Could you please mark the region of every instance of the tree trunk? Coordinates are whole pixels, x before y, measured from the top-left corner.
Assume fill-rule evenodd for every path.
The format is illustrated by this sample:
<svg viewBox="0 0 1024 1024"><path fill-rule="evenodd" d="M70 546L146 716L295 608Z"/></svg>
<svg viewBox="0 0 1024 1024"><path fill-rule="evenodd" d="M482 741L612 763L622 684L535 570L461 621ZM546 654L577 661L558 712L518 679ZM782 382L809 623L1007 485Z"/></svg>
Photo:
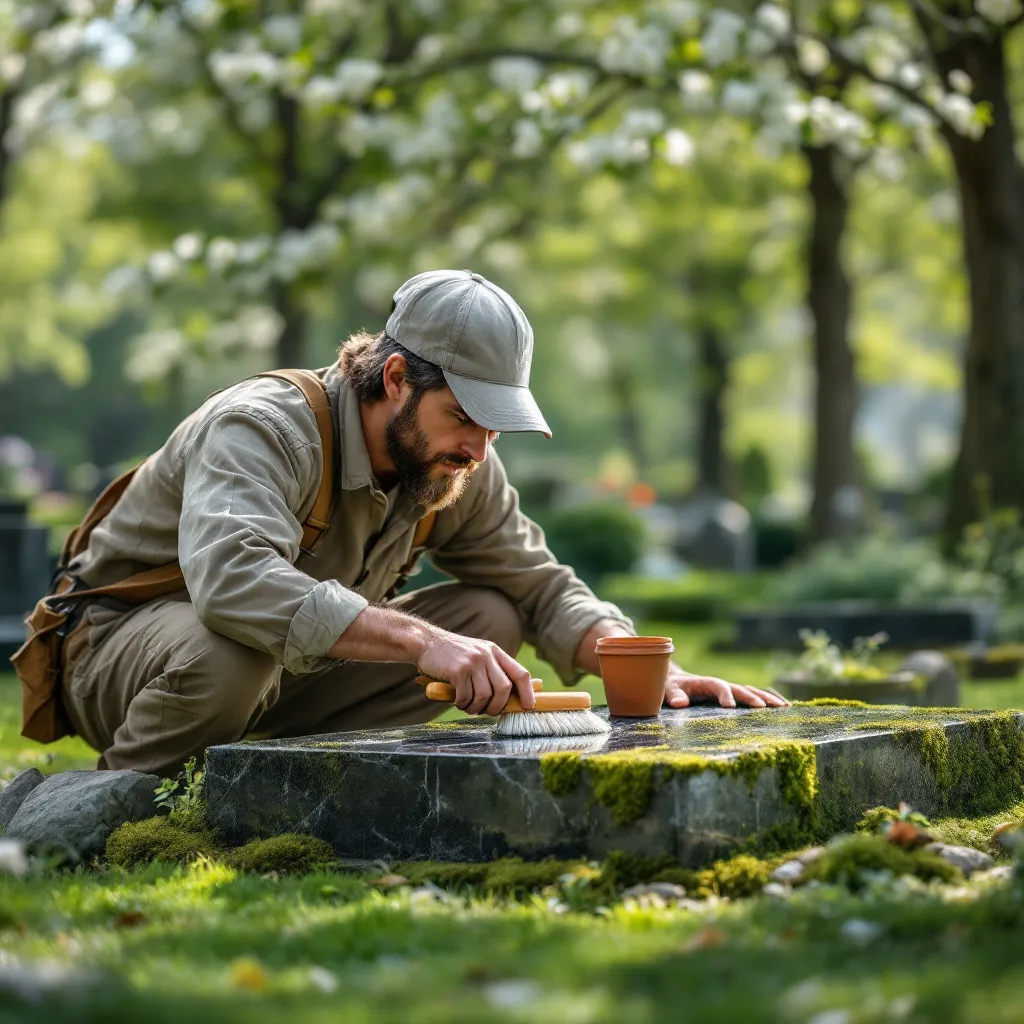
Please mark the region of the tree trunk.
<svg viewBox="0 0 1024 1024"><path fill-rule="evenodd" d="M944 134L955 165L961 205L963 248L969 283L970 321L964 360L964 406L959 445L947 507L945 530L947 543L952 546L979 511L978 486L988 486L993 506L1024 508L1024 190L1008 93L1003 40L970 38L959 41L934 55L944 78L954 69L963 69L974 81L973 101L988 103L993 121L980 139L972 140L945 129Z"/></svg>
<svg viewBox="0 0 1024 1024"><path fill-rule="evenodd" d="M302 368L306 366L307 353L308 314L301 300L287 284L280 283L273 289L273 305L284 321L284 327L276 345L275 364L277 368Z"/></svg>
<svg viewBox="0 0 1024 1024"><path fill-rule="evenodd" d="M838 152L833 146L804 147L803 152L809 166L809 188L813 213L808 248L808 301L814 324L815 401L810 538L813 543L855 533L860 524L860 495L854 445L854 424L858 401L858 385L849 334L851 286L843 261L842 244L849 211L848 183L841 177Z"/></svg>
<svg viewBox="0 0 1024 1024"><path fill-rule="evenodd" d="M732 492L732 482L728 457L725 448L725 425L724 402L729 380L729 360L718 329L711 325L705 325L699 330L698 341L699 364L698 371L699 392L698 433L698 490L728 495Z"/></svg>
<svg viewBox="0 0 1024 1024"><path fill-rule="evenodd" d="M2 217L13 160L12 156L6 145L8 133L12 123L15 98L15 90L11 88L4 92L0 92L0 230L3 230Z"/></svg>
<svg viewBox="0 0 1024 1024"><path fill-rule="evenodd" d="M614 368L610 376L610 383L612 394L617 410L622 441L633 462L638 474L642 476L649 467L643 438L642 421L639 405L637 384L635 372L624 367Z"/></svg>

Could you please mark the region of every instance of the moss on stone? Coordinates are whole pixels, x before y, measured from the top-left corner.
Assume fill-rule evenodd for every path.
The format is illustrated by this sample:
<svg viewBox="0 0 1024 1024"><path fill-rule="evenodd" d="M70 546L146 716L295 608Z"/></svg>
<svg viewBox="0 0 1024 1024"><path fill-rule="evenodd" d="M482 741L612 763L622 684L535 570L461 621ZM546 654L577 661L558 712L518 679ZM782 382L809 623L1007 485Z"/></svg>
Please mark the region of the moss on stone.
<svg viewBox="0 0 1024 1024"><path fill-rule="evenodd" d="M555 796L564 796L573 791L579 783L583 767L580 755L574 752L555 752L541 755L539 760L542 782L545 789Z"/></svg>
<svg viewBox="0 0 1024 1024"><path fill-rule="evenodd" d="M865 885L865 872L888 871L897 876L910 875L929 881L957 882L963 878L960 870L936 855L922 849L908 850L889 842L883 836L858 834L846 838L829 846L819 857L808 864L801 879L801 884L812 881L840 884L856 891Z"/></svg>
<svg viewBox="0 0 1024 1024"><path fill-rule="evenodd" d="M874 706L866 702L856 700L828 697L822 697L804 701L795 701L791 702L791 707L815 707L819 706L838 707L847 707L870 708Z"/></svg>
<svg viewBox="0 0 1024 1024"><path fill-rule="evenodd" d="M525 862L518 858L504 858L492 862L476 863L409 862L394 865L394 872L408 879L413 885L420 885L428 881L447 889L474 888L502 895L521 895L556 883L561 875L572 871L580 866L580 862L562 861L549 858L535 862Z"/></svg>
<svg viewBox="0 0 1024 1024"><path fill-rule="evenodd" d="M111 863L126 869L158 861L181 863L194 859L199 856L213 856L218 851L212 833L202 829L190 828L165 816L160 816L137 822L129 822L114 830L108 837L105 850L107 860Z"/></svg>
<svg viewBox="0 0 1024 1024"><path fill-rule="evenodd" d="M635 733L644 734L655 734L659 735L665 733L666 728L662 723L654 722L642 722L632 727L631 731Z"/></svg>
<svg viewBox="0 0 1024 1024"><path fill-rule="evenodd" d="M303 873L324 865L334 858L334 852L329 843L313 836L295 833L287 833L270 838L255 840L227 852L223 857L224 863L240 871L264 874L269 872L286 873Z"/></svg>

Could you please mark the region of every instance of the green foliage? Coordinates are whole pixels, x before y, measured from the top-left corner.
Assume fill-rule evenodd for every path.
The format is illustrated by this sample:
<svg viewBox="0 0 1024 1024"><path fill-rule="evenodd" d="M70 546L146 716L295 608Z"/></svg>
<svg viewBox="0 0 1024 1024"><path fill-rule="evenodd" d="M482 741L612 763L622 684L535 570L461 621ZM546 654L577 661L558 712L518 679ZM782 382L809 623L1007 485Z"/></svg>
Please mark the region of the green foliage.
<svg viewBox="0 0 1024 1024"><path fill-rule="evenodd" d="M961 871L933 853L921 849L907 850L878 835L857 834L834 842L817 858L807 865L801 880L801 885L813 881L843 885L855 891L865 887L868 873L886 871L895 876L911 875L926 881L936 880L946 882L959 881L962 877Z"/></svg>
<svg viewBox="0 0 1024 1024"><path fill-rule="evenodd" d="M935 546L926 541L912 541L876 534L855 541L826 543L819 546L804 560L792 566L767 589L766 597L770 602L791 604L840 599L868 599L887 604L905 604L933 599L1002 596L1003 583L991 573L956 566L944 561Z"/></svg>
<svg viewBox="0 0 1024 1024"><path fill-rule="evenodd" d="M677 579L665 579L618 576L606 579L601 587L601 595L621 607L634 618L646 621L704 623L726 617L736 605L756 601L766 585L763 574L753 575L707 572L690 572Z"/></svg>
<svg viewBox="0 0 1024 1024"><path fill-rule="evenodd" d="M272 872L293 874L307 872L328 863L334 859L334 852L329 843L316 837L295 833L287 833L273 837L256 840L226 852L223 857L224 863L240 871L264 874Z"/></svg>
<svg viewBox="0 0 1024 1024"><path fill-rule="evenodd" d="M158 807L169 810L172 817L183 823L200 824L205 821L205 807L202 795L204 771L197 769L197 760L194 755L187 762L182 773L175 779L164 778L155 791L155 802Z"/></svg>
<svg viewBox="0 0 1024 1024"><path fill-rule="evenodd" d="M888 638L886 633L877 633L870 637L855 637L851 656L844 656L839 646L832 643L827 631L803 629L799 632L805 650L797 660L792 670L793 675L814 680L871 682L889 678L890 673L869 664L872 658Z"/></svg>
<svg viewBox="0 0 1024 1024"><path fill-rule="evenodd" d="M108 838L106 845L106 860L125 869L160 861L184 863L200 856L213 856L216 852L216 845L211 833L205 830L197 830L164 816L160 816L138 822L129 822L114 830Z"/></svg>
<svg viewBox="0 0 1024 1024"><path fill-rule="evenodd" d="M645 534L643 524L636 513L624 506L608 503L595 503L558 510L550 515L547 536L548 543L561 561L573 567L584 580L595 584L609 574L630 572L643 552Z"/></svg>
<svg viewBox="0 0 1024 1024"><path fill-rule="evenodd" d="M560 877L571 872L578 866L578 862L556 860L549 858L534 862L526 862L519 858L504 858L495 861L480 863L407 862L396 864L393 870L414 885L421 885L428 881L445 889L475 888L485 892L511 896L519 896L557 883Z"/></svg>
<svg viewBox="0 0 1024 1024"><path fill-rule="evenodd" d="M878 806L865 811L855 827L855 832L872 834L881 833L885 825L890 822L900 820L906 820L921 828L928 829L931 823L928 818L918 812L914 812L908 808L898 810L882 806Z"/></svg>
<svg viewBox="0 0 1024 1024"><path fill-rule="evenodd" d="M759 568L777 568L789 562L800 550L804 531L804 524L798 520L786 519L756 514L751 521L754 535L755 563Z"/></svg>

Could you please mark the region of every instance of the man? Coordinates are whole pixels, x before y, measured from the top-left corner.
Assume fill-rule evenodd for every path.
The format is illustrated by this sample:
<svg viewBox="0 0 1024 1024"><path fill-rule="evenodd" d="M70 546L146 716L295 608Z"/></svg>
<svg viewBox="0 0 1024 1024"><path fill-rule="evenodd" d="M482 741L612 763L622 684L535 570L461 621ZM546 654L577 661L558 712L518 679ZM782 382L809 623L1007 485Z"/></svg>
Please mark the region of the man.
<svg viewBox="0 0 1024 1024"><path fill-rule="evenodd" d="M417 275L400 288L383 334L349 338L334 366L319 372L330 399L338 453L329 530L312 553L301 549L302 526L322 479L321 442L315 416L298 389L281 380L256 377L210 397L141 468L71 569L93 587L178 559L188 590L132 608L107 601L92 602L66 644L63 702L73 728L101 753L99 766L175 775L189 757L249 733L278 737L424 722L442 710L412 682L417 673L453 682L459 707L471 713L497 714L514 688L527 709L534 705L529 673L514 657L525 637L570 685L586 672L600 673L594 647L599 637L633 634L631 623L615 606L601 601L546 549L541 531L519 511L517 498L492 447L501 431L550 431L528 387L534 337L526 316L510 295L474 272L440 271ZM785 703L772 693L686 673L673 666L666 701L677 708L697 696L760 707ZM436 565L457 580L388 600L408 563L418 522L430 511L437 512L426 544Z"/></svg>

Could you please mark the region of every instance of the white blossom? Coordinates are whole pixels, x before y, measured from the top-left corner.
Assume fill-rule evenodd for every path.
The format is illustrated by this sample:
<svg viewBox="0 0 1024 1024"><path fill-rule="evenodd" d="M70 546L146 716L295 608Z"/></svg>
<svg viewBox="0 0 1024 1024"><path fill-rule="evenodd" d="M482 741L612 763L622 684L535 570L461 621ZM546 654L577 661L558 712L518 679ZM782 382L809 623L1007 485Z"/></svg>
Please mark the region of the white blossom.
<svg viewBox="0 0 1024 1024"><path fill-rule="evenodd" d="M8 874L17 877L23 877L29 870L29 864L24 843L17 839L0 839L0 874Z"/></svg>
<svg viewBox="0 0 1024 1024"><path fill-rule="evenodd" d="M954 69L949 74L948 79L950 87L959 93L969 96L973 89L973 83L971 77L961 69Z"/></svg>
<svg viewBox="0 0 1024 1024"><path fill-rule="evenodd" d="M877 27L889 30L896 28L896 20L893 12L889 6L885 4L878 3L869 5L866 12L869 21Z"/></svg>
<svg viewBox="0 0 1024 1024"><path fill-rule="evenodd" d="M780 6L772 3L763 3L757 9L754 16L755 22L776 39L786 36L790 29L790 18L788 12Z"/></svg>
<svg viewBox="0 0 1024 1024"><path fill-rule="evenodd" d="M376 62L368 59L352 58L340 62L337 66L334 76L339 88L341 97L352 102L360 101L374 89L382 74L382 67Z"/></svg>
<svg viewBox="0 0 1024 1024"><path fill-rule="evenodd" d="M147 261L147 270L152 280L158 283L164 283L174 278L180 268L179 260L172 252L165 250L153 252Z"/></svg>
<svg viewBox="0 0 1024 1024"><path fill-rule="evenodd" d="M912 129L931 129L935 124L935 119L933 115L918 104L912 103L906 103L899 108L899 121L906 127Z"/></svg>
<svg viewBox="0 0 1024 1024"><path fill-rule="evenodd" d="M125 375L128 379L136 382L157 381L165 377L168 373L182 362L188 350L188 340L180 330L166 329L147 332L137 339L134 348L125 365Z"/></svg>
<svg viewBox="0 0 1024 1024"><path fill-rule="evenodd" d="M960 134L973 139L980 138L984 133L984 124L976 117L976 108L969 98L959 93L946 93L936 105L937 112Z"/></svg>
<svg viewBox="0 0 1024 1024"><path fill-rule="evenodd" d="M15 111L15 122L17 126L27 132L32 131L41 126L44 119L59 96L60 90L58 83L50 81L29 90L18 100Z"/></svg>
<svg viewBox="0 0 1024 1024"><path fill-rule="evenodd" d="M564 106L571 102L584 98L590 91L592 80L591 75L584 71L567 71L553 73L547 80L544 87L553 102L559 106Z"/></svg>
<svg viewBox="0 0 1024 1024"><path fill-rule="evenodd" d="M543 144L542 132L536 122L531 119L521 119L514 124L513 131L514 139L512 147L512 153L516 158L523 159L532 157L539 153Z"/></svg>
<svg viewBox="0 0 1024 1024"><path fill-rule="evenodd" d="M263 351L269 350L275 345L284 329L285 325L283 317L273 308L265 305L247 307L238 315L237 322L241 337L248 347Z"/></svg>
<svg viewBox="0 0 1024 1024"><path fill-rule="evenodd" d="M26 59L24 55L19 53L0 54L0 81L10 84L15 84L20 80L24 73L26 65Z"/></svg>
<svg viewBox="0 0 1024 1024"><path fill-rule="evenodd" d="M249 96L241 103L239 111L239 120L243 127L252 132L260 131L268 127L273 119L273 107L269 98L263 94L254 96Z"/></svg>
<svg viewBox="0 0 1024 1024"><path fill-rule="evenodd" d="M628 110L623 117L620 130L631 138L646 138L659 133L664 128L665 118L661 111L654 108L637 108Z"/></svg>
<svg viewBox="0 0 1024 1024"><path fill-rule="evenodd" d="M773 52L776 47L776 38L767 31L755 26L748 31L746 37L746 52L751 57L757 58L764 57Z"/></svg>
<svg viewBox="0 0 1024 1024"><path fill-rule="evenodd" d="M461 115L452 95L446 91L432 96L424 113L422 124L418 128L397 133L390 143L391 157L400 166L427 163L449 157L453 150L456 138L462 126Z"/></svg>
<svg viewBox="0 0 1024 1024"><path fill-rule="evenodd" d="M303 30L302 21L298 16L285 14L278 14L268 17L262 24L262 34L273 51L279 54L289 54L299 49L302 43Z"/></svg>
<svg viewBox="0 0 1024 1024"><path fill-rule="evenodd" d="M490 76L492 81L500 91L516 95L522 95L535 87L541 76L541 69L537 62L529 58L519 57L504 57L492 61L490 65Z"/></svg>
<svg viewBox="0 0 1024 1024"><path fill-rule="evenodd" d="M218 0L184 0L181 6L185 18L189 23L202 30L208 30L214 28L223 16L224 10Z"/></svg>
<svg viewBox="0 0 1024 1024"><path fill-rule="evenodd" d="M912 63L901 65L898 72L898 80L901 85L908 89L914 90L920 86L924 79L924 74L923 70L919 65Z"/></svg>
<svg viewBox="0 0 1024 1024"><path fill-rule="evenodd" d="M724 86L722 94L722 107L729 113L735 116L747 116L751 114L757 109L760 99L760 93L756 83L734 79L730 79Z"/></svg>
<svg viewBox="0 0 1024 1024"><path fill-rule="evenodd" d="M83 46L84 26L73 20L37 34L33 44L33 50L45 59L54 63L62 63L76 55Z"/></svg>
<svg viewBox="0 0 1024 1024"><path fill-rule="evenodd" d="M717 67L732 60L737 56L739 48L739 37L744 27L743 18L731 11L716 8L710 15L708 27L701 41L701 48L705 63L710 67Z"/></svg>
<svg viewBox="0 0 1024 1024"><path fill-rule="evenodd" d="M429 64L435 62L445 53L445 42L439 35L423 36L416 45L415 58L422 63Z"/></svg>
<svg viewBox="0 0 1024 1024"><path fill-rule="evenodd" d="M274 273L280 280L291 281L307 271L320 269L333 255L340 241L340 232L334 224L318 223L305 230L287 229L278 237L274 252Z"/></svg>
<svg viewBox="0 0 1024 1024"><path fill-rule="evenodd" d="M694 0L668 0L663 5L660 12L664 20L675 29L686 30L692 30L700 21L702 9L699 3Z"/></svg>
<svg viewBox="0 0 1024 1024"><path fill-rule="evenodd" d="M337 102L341 96L341 87L337 80L323 75L311 77L301 90L301 99L303 104L314 109L329 106Z"/></svg>
<svg viewBox="0 0 1024 1024"><path fill-rule="evenodd" d="M359 13L359 0L307 0L307 11L311 16L322 17L341 15L353 15Z"/></svg>
<svg viewBox="0 0 1024 1024"><path fill-rule="evenodd" d="M653 24L639 26L632 17L620 17L615 22L611 33L602 43L599 59L602 67L607 71L638 75L658 75L663 69L670 41L661 28Z"/></svg>
<svg viewBox="0 0 1024 1024"><path fill-rule="evenodd" d="M184 263L197 259L202 252L204 238L201 234L193 232L180 235L172 245L173 254Z"/></svg>
<svg viewBox="0 0 1024 1024"><path fill-rule="evenodd" d="M808 105L808 119L812 127L815 138L819 143L834 143L848 156L858 156L870 134L868 125L860 115L842 105L823 96L815 96Z"/></svg>
<svg viewBox="0 0 1024 1024"><path fill-rule="evenodd" d="M426 176L416 173L406 175L396 180L386 182L374 189L358 193L348 200L348 210L349 222L354 232L362 238L372 241L387 241L404 220L410 218L431 192L431 182Z"/></svg>
<svg viewBox="0 0 1024 1024"><path fill-rule="evenodd" d="M1005 25L1020 15L1021 11L1020 0L976 0L975 7L978 13L995 25Z"/></svg>
<svg viewBox="0 0 1024 1024"><path fill-rule="evenodd" d="M871 163L875 173L885 180L895 183L901 181L905 174L905 163L901 154L893 148L888 146L877 146L872 154Z"/></svg>
<svg viewBox="0 0 1024 1024"><path fill-rule="evenodd" d="M797 48L797 57L800 68L806 75L815 76L821 74L830 64L830 55L827 46L818 40L811 38L802 38L799 42Z"/></svg>
<svg viewBox="0 0 1024 1024"><path fill-rule="evenodd" d="M356 276L355 285L356 293L366 305L386 310L390 304L393 294L401 283L404 276L389 264L379 264L361 269Z"/></svg>
<svg viewBox="0 0 1024 1024"><path fill-rule="evenodd" d="M711 77L705 72L693 69L682 72L678 78L678 83L686 109L693 111L705 111L710 109L714 106L713 85Z"/></svg>
<svg viewBox="0 0 1024 1024"><path fill-rule="evenodd" d="M572 38L579 35L583 30L584 26L584 22L581 16L575 12L570 12L559 16L556 20L553 27L554 33L558 38L565 39Z"/></svg>
<svg viewBox="0 0 1024 1024"><path fill-rule="evenodd" d="M216 237L210 241L206 249L206 264L211 271L216 274L223 274L233 266L238 254L238 245L234 240L224 237Z"/></svg>
<svg viewBox="0 0 1024 1024"><path fill-rule="evenodd" d="M663 153L665 161L674 166L684 166L692 160L695 154L695 146L690 136L681 129L674 128L667 131L664 136L664 149Z"/></svg>
<svg viewBox="0 0 1024 1024"><path fill-rule="evenodd" d="M116 97L116 90L112 81L108 78L93 78L83 83L79 90L79 98L84 107L89 110L98 110L108 105Z"/></svg>
<svg viewBox="0 0 1024 1024"><path fill-rule="evenodd" d="M249 85L270 86L278 80L280 69L279 61L272 54L259 50L243 52L216 50L209 55L208 62L211 73L220 85L230 90Z"/></svg>
<svg viewBox="0 0 1024 1024"><path fill-rule="evenodd" d="M175 135L184 127L181 112L175 107L163 107L154 111L149 120L149 126L152 132L159 137L170 137Z"/></svg>

